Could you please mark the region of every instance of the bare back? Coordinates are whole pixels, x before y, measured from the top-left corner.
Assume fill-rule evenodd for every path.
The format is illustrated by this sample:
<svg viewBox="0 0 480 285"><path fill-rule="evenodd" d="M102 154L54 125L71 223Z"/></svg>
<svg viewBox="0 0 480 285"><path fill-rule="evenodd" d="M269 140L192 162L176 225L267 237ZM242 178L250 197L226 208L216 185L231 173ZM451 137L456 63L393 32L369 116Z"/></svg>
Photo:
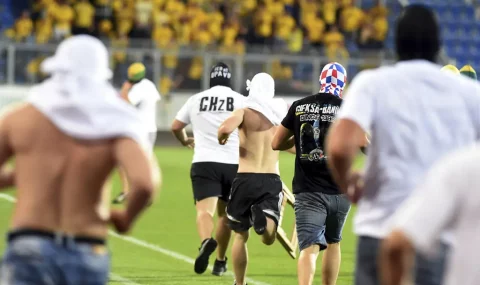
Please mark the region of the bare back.
<svg viewBox="0 0 480 285"><path fill-rule="evenodd" d="M240 155L238 172L265 173L277 173L277 164L279 157L279 152L273 150L271 146L276 127L265 117L260 113L254 110L248 108L244 110L244 119L239 131L240 141Z"/></svg>
<svg viewBox="0 0 480 285"><path fill-rule="evenodd" d="M115 165L115 160L113 148L114 140L80 141L67 136L58 130L47 118L31 105L26 105L8 116L5 122L11 146L16 159L15 163L17 194L17 200L11 225L14 229L23 228L29 228L52 231L60 231L74 235L82 235L103 238L107 235L108 205L102 205L102 190L106 180Z"/></svg>

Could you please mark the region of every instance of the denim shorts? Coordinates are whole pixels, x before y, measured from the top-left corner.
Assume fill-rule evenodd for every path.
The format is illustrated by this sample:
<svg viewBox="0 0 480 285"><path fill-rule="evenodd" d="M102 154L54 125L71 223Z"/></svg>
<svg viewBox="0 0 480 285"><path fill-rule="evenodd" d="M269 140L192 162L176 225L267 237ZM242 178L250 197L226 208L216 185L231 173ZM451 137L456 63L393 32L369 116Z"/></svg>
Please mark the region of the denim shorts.
<svg viewBox="0 0 480 285"><path fill-rule="evenodd" d="M372 238L373 237L360 236L358 240L357 251L355 274L355 285L380 285L381 283L379 277L379 264L378 259L381 241L380 239ZM443 280L446 258L450 247L445 244L441 244L438 255L434 258L428 258L420 254L416 254L414 272L414 284L419 285L441 285Z"/></svg>
<svg viewBox="0 0 480 285"><path fill-rule="evenodd" d="M94 245L83 243L78 243L72 242L65 245L60 245L54 240L42 237L28 236L23 237L19 237L9 243L3 258L0 268L0 285L21 285L25 284L48 285L100 285L107 284L110 264L110 255L105 245Z"/></svg>
<svg viewBox="0 0 480 285"><path fill-rule="evenodd" d="M295 195L295 215L300 252L301 251L313 245L319 245L321 250L325 250L328 244L337 243L341 241L343 227L348 215L350 208L350 202L345 195L330 195L318 192L303 192Z"/></svg>

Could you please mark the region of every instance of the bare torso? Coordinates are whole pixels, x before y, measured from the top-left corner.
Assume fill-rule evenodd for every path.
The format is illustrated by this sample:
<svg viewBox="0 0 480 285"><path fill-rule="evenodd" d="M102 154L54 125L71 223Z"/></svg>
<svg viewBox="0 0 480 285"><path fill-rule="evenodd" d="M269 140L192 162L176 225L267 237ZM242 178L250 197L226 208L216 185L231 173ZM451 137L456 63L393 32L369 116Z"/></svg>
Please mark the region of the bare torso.
<svg viewBox="0 0 480 285"><path fill-rule="evenodd" d="M42 114L36 109L28 104L6 117L5 121L11 146L14 152L16 177L17 199L11 225L12 229L27 228L52 231L59 231L69 234L103 238L107 236L108 204L102 206L102 189L104 184L115 164L114 156L112 148L114 140L102 140L90 142L80 141L67 136L61 132Z"/></svg>
<svg viewBox="0 0 480 285"><path fill-rule="evenodd" d="M240 144L240 155L238 172L241 173L249 172L254 173L278 173L277 163L279 158L279 152L272 150L271 146L276 127L259 112L249 109L245 109L243 122L239 130Z"/></svg>

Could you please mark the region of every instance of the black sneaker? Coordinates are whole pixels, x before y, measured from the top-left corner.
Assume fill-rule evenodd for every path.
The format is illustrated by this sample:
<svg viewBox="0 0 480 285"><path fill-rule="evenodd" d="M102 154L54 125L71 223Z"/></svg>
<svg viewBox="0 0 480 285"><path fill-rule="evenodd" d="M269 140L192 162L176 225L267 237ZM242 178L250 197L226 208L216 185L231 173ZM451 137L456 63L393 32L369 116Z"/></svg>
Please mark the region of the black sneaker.
<svg viewBox="0 0 480 285"><path fill-rule="evenodd" d="M257 205L253 205L251 208L252 217L253 223L253 227L255 231L258 235L263 235L266 229L267 222L266 217L262 209Z"/></svg>
<svg viewBox="0 0 480 285"><path fill-rule="evenodd" d="M205 272L208 266L209 260L210 255L214 252L217 246L217 242L212 238L210 238L203 241L200 248L199 249L199 253L195 261L194 268L194 270L197 274L201 274Z"/></svg>
<svg viewBox="0 0 480 285"><path fill-rule="evenodd" d="M227 259L226 256L224 261L220 261L217 259L216 259L213 267L212 274L218 276L222 276L227 270Z"/></svg>
<svg viewBox="0 0 480 285"><path fill-rule="evenodd" d="M114 204L119 204L123 203L126 199L127 194L123 192L122 192L111 202Z"/></svg>

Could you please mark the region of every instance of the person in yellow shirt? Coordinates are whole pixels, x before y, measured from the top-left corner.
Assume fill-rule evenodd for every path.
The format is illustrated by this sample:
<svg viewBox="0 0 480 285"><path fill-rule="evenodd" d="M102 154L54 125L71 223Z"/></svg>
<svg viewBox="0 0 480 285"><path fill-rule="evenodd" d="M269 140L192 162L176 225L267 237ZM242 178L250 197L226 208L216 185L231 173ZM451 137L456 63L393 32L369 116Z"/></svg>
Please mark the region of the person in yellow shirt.
<svg viewBox="0 0 480 285"><path fill-rule="evenodd" d="M322 18L317 16L311 19L310 18L308 22L306 22L304 26L307 32L307 37L309 41L313 46L318 47L322 46L323 45L323 41L324 35L326 29L326 25Z"/></svg>
<svg viewBox="0 0 480 285"><path fill-rule="evenodd" d="M172 23L175 23L179 21L181 17L185 15L185 12L186 8L183 2L182 2L178 0L168 0L165 5L165 11L167 12L171 19Z"/></svg>
<svg viewBox="0 0 480 285"><path fill-rule="evenodd" d="M52 14L54 21L54 35L57 40L63 39L71 35L72 28L72 24L75 14L73 8L68 5L66 0L58 0L56 5L52 6Z"/></svg>
<svg viewBox="0 0 480 285"><path fill-rule="evenodd" d="M327 26L334 25L336 22L337 5L337 1L335 0L323 0L322 10L323 12L323 18Z"/></svg>
<svg viewBox="0 0 480 285"><path fill-rule="evenodd" d="M380 0L376 0L376 4L370 9L368 13L370 18L375 18L379 16L384 16L385 18L388 14L388 9L384 6L382 1Z"/></svg>
<svg viewBox="0 0 480 285"><path fill-rule="evenodd" d="M74 9L76 13L75 25L74 34L92 34L94 27L94 23L95 9L91 3L87 0L79 0L79 2L75 4Z"/></svg>
<svg viewBox="0 0 480 285"><path fill-rule="evenodd" d="M257 6L257 0L241 0L243 1L239 1L240 7L240 14L241 16L245 16L253 12L254 10Z"/></svg>
<svg viewBox="0 0 480 285"><path fill-rule="evenodd" d="M126 52L126 48L128 47L129 41L127 34L123 33L118 33L118 37L114 38L112 41L112 46L116 49L113 53L113 61L112 61L115 66L119 64L125 64L126 62L127 53Z"/></svg>
<svg viewBox="0 0 480 285"><path fill-rule="evenodd" d="M350 37L358 31L362 23L365 18L365 14L362 9L357 7L353 4L353 0L349 0L348 4L344 7L341 13L341 17L340 22L342 30Z"/></svg>
<svg viewBox="0 0 480 285"><path fill-rule="evenodd" d="M171 43L174 38L174 32L173 30L168 23L164 23L161 25L156 25L154 29L152 34L152 38L155 42L158 48L163 49L167 48Z"/></svg>
<svg viewBox="0 0 480 285"><path fill-rule="evenodd" d="M302 51L303 47L304 34L301 28L297 27L292 33L291 37L290 38L288 47L290 52L293 53L298 53Z"/></svg>
<svg viewBox="0 0 480 285"><path fill-rule="evenodd" d="M281 49L282 49L286 48L287 44L296 25L294 18L288 14L284 12L283 14L276 18L275 28L276 26L275 35L276 45Z"/></svg>
<svg viewBox="0 0 480 285"><path fill-rule="evenodd" d="M255 20L254 18L255 25L256 35L263 41L267 40L267 38L271 37L273 32L273 20L274 18L272 14L268 11L266 6L265 4L261 4L255 15Z"/></svg>
<svg viewBox="0 0 480 285"><path fill-rule="evenodd" d="M221 38L222 34L222 27L224 22L224 18L223 14L219 11L219 8L215 5L216 6L212 7L214 9L208 16L209 29L215 40L219 40Z"/></svg>
<svg viewBox="0 0 480 285"><path fill-rule="evenodd" d="M324 44L326 48L326 54L328 58L332 61L336 60L340 58L348 58L348 52L345 46L344 41L344 36L339 30L337 26L333 25L330 29L330 31L325 34L324 39Z"/></svg>
<svg viewBox="0 0 480 285"><path fill-rule="evenodd" d="M134 13L133 5L125 1L119 4L122 6L118 6L118 7L115 12L115 19L117 32L120 34L129 34L133 27Z"/></svg>
<svg viewBox="0 0 480 285"><path fill-rule="evenodd" d="M198 30L194 32L194 39L195 43L199 45L201 47L205 47L213 42L213 37L208 29L208 25L205 23L199 26Z"/></svg>
<svg viewBox="0 0 480 285"><path fill-rule="evenodd" d="M201 57L197 57L193 58L189 71L189 79L196 81L200 80L202 76L203 72L203 58Z"/></svg>
<svg viewBox="0 0 480 285"><path fill-rule="evenodd" d="M319 10L318 4L313 0L300 0L301 14L301 21L302 25L307 25L307 23L311 23L317 16L317 13Z"/></svg>
<svg viewBox="0 0 480 285"><path fill-rule="evenodd" d="M30 17L30 13L27 11L23 11L22 15L15 23L15 37L16 41L23 41L30 37L32 35L33 29L33 23Z"/></svg>
<svg viewBox="0 0 480 285"><path fill-rule="evenodd" d="M380 16L382 15L375 17L373 21L373 26L374 30L373 39L378 42L383 46L383 43L387 35L388 29L388 22L386 16Z"/></svg>

